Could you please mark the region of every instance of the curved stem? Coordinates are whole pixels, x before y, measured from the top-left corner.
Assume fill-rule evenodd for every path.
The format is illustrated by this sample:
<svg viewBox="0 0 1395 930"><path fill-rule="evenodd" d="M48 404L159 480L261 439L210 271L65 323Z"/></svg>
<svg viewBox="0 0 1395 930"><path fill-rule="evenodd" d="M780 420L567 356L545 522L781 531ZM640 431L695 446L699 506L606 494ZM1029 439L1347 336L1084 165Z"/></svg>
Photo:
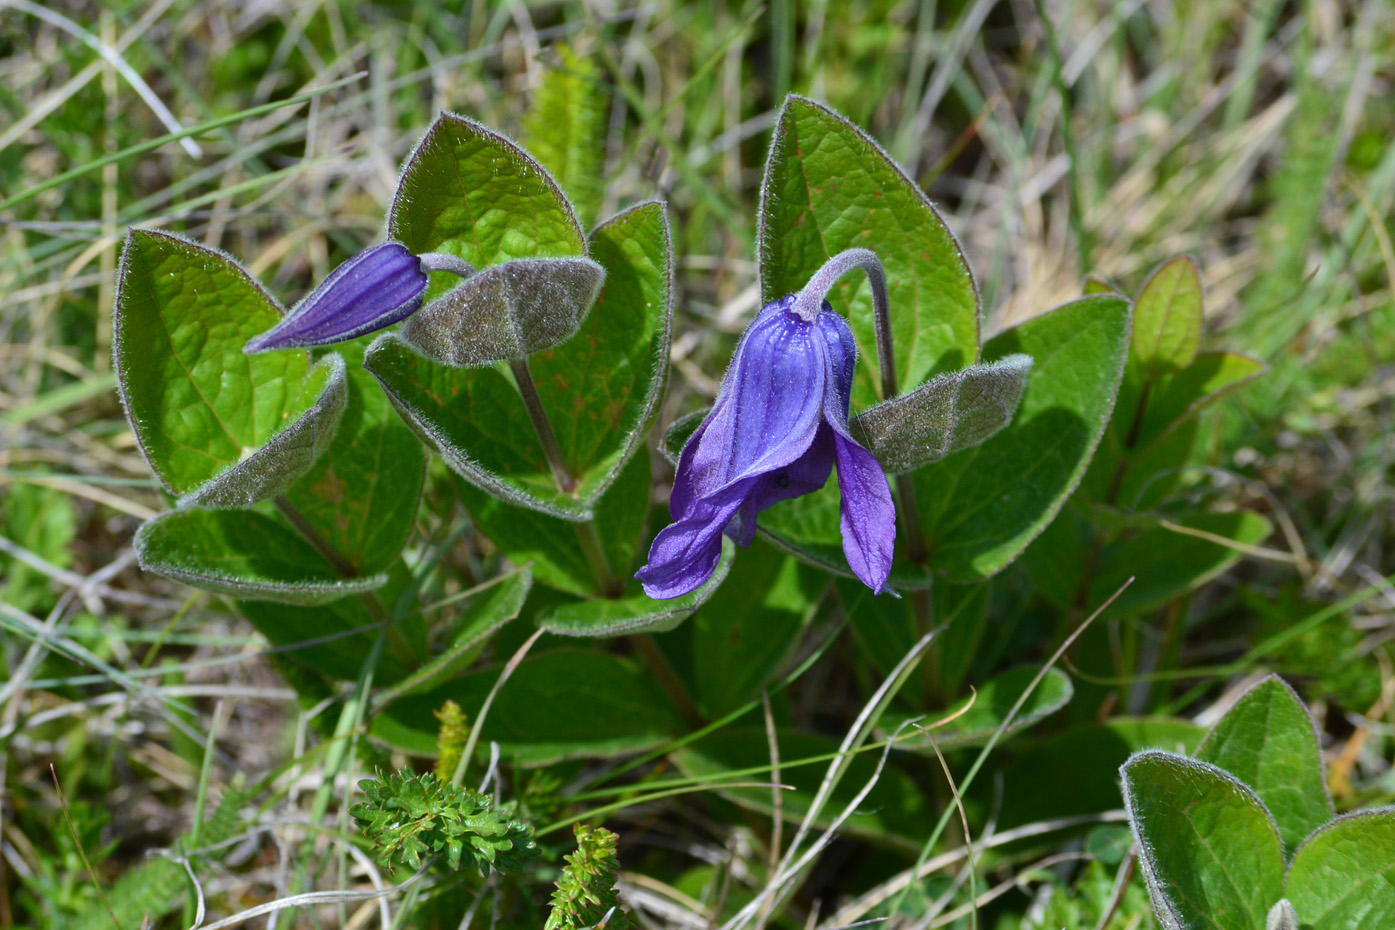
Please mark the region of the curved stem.
<svg viewBox="0 0 1395 930"><path fill-rule="evenodd" d="M448 253L438 252L422 253L417 256L422 271L427 272L441 271L452 273L464 279L474 275L478 271L474 266L457 256Z"/></svg>
<svg viewBox="0 0 1395 930"><path fill-rule="evenodd" d="M832 257L813 275L797 296L793 311L809 322L815 319L827 294L840 279L854 270L861 269L867 274L872 296L874 327L883 400L889 399L899 393L890 327L888 289L884 268L876 254L869 249L855 248L843 251Z"/></svg>

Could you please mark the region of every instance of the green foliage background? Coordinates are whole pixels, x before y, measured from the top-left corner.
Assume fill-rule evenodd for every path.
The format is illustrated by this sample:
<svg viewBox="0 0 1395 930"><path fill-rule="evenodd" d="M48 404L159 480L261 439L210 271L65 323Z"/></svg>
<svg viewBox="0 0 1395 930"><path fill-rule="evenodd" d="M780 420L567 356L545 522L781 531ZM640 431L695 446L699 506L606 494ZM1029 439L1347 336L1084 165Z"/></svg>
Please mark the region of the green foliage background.
<svg viewBox="0 0 1395 930"><path fill-rule="evenodd" d="M984 304L984 337L1081 295L1087 274L1132 297L1161 263L1190 253L1204 286L1202 332L1170 329L1140 365L1147 373L1188 350L1248 352L1269 368L1188 425L1190 444L1156 445L1168 487L1114 486L1129 501L1171 495L1211 521L1183 528L1242 541L1243 549L1201 550L1158 521L1109 525L1110 472L1089 474L1037 548L984 586L936 587L941 680L912 683L951 712L1004 669L1039 668L1066 631L1128 575L1163 562L1200 588L1134 603L1099 622L1044 683L1020 728L961 800L977 849L969 873L945 865L896 901L900 917L959 926L1144 927L1152 920L1138 875L1120 885L1118 764L1142 746L1189 753L1239 691L1265 670L1283 674L1317 715L1330 789L1339 812L1390 802L1390 620L1391 522L1395 435L1395 254L1388 227L1395 197L1394 6L1387 0L1142 3L842 0L623 4L440 2L269 4L192 0L65 2L0 7L0 647L0 926L94 926L105 920L81 850L124 925L191 926L195 907L179 856L219 871L206 903L221 915L280 894L370 886L352 853L345 784L318 777L345 764L360 775L434 753L433 687L475 665L462 689L482 695L540 616L566 617L561 598L519 573L478 594L501 562L486 533L453 533L461 513L492 517L433 460L406 558L414 566L439 558L420 620L388 651L398 691L354 681L368 637L344 638L322 654L349 690L335 693L285 649L312 636L275 604L237 604L137 572L130 552L135 529L170 503L141 457L114 393L111 310L125 226L157 226L237 256L282 304L290 305L350 254L380 238L399 166L439 108L460 112L522 141L574 198L584 230L636 202L665 199L675 252L673 361L659 424L707 405L734 343L758 304L756 208L772 125L787 91L819 99L871 134L939 207L966 254ZM711 721L793 677L769 702L781 773L758 715L585 796L594 761L663 747L686 730L628 645L538 653L517 674L573 703L561 670L583 664L621 721L630 705L638 723L606 730L554 719L506 690L485 737L548 769L500 769L539 836L545 869L561 870L572 817L603 804L623 862L704 923L732 917L770 880L780 816L798 817L858 709L917 637L881 606L762 542L738 557L710 606L653 642ZM770 911L773 924L802 927L815 903L833 920L914 862L937 816L955 803L927 742L897 760L799 894ZM1022 685L991 691L944 731L950 770L961 779ZM393 538L359 545L394 597L410 593L404 563L384 565L412 486L364 496ZM800 786L802 802L747 785L632 803L669 764L700 784L733 773ZM481 886L472 880L394 902L424 925L456 926ZM161 530L172 562L207 536L254 534L265 513ZM526 926L543 925L552 873L492 900ZM585 588L585 573L540 543L532 573ZM1095 818L1088 833L982 837L1066 817ZM850 801L876 764L876 749L858 757L829 806ZM1334 849L1388 825L1365 819L1322 835ZM392 663L428 648L444 659L414 680ZM358 903L285 918L342 926ZM1106 430L1097 464L1129 455L1127 438ZM149 103L158 98L201 151L193 156ZM364 409L385 436L401 426L377 398ZM893 703L869 746L912 713ZM966 452L936 467L941 477L974 470ZM1001 568L963 558L956 581ZM113 49L140 87L93 50ZM1101 525L1126 541L1090 548ZM927 854L962 848L953 830ZM345 626L370 623L340 601ZM63 784L71 833L47 765ZM1291 852L1308 820L1281 836Z"/></svg>

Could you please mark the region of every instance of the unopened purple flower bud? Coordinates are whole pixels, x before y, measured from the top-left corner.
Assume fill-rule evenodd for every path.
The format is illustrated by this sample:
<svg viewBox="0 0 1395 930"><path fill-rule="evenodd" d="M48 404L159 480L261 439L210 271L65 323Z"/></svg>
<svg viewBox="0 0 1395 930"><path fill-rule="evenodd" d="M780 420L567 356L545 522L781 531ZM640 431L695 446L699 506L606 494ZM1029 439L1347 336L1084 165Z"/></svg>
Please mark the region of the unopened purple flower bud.
<svg viewBox="0 0 1395 930"><path fill-rule="evenodd" d="M421 260L399 243L387 242L359 253L339 266L317 287L294 307L275 327L248 341L243 350L248 354L276 349L318 346L349 340L394 324L416 311L421 305L429 281Z"/></svg>

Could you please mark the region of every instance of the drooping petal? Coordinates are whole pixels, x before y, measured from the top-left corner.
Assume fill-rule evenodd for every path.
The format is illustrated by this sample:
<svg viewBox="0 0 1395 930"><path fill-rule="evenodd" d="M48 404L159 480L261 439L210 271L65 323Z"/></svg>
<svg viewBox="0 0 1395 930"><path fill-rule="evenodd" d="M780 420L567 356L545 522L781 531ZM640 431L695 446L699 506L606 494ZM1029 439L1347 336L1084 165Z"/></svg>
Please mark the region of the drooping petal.
<svg viewBox="0 0 1395 930"><path fill-rule="evenodd" d="M680 597L700 587L712 574L720 557L722 532L741 505L753 479L748 479L714 496L697 500L691 508L690 515L668 526L657 535L649 552L648 563L633 576L642 581L645 593L651 598L664 599Z"/></svg>
<svg viewBox="0 0 1395 930"><path fill-rule="evenodd" d="M840 523L845 556L854 573L877 594L881 592L891 569L896 531L895 508L884 471L874 456L852 438L848 426L849 403L856 360L856 344L846 320L830 310L820 314L816 322L820 333L824 337L829 369L824 405L824 417L832 432L841 498Z"/></svg>
<svg viewBox="0 0 1395 930"><path fill-rule="evenodd" d="M389 242L363 251L342 264L296 306L273 328L249 341L244 348L244 352L252 353L285 348L317 346L348 340L397 322L419 309L428 283L419 259L399 243Z"/></svg>
<svg viewBox="0 0 1395 930"><path fill-rule="evenodd" d="M727 528L727 534L740 546L749 546L757 528L757 514L779 502L820 490L826 483L831 473L834 460L833 431L826 423L819 426L814 440L802 456L790 465L755 478L740 508Z"/></svg>
<svg viewBox="0 0 1395 930"><path fill-rule="evenodd" d="M813 441L822 416L827 369L814 325L786 311L787 298L765 308L741 339L711 413L680 458L676 498L671 500L671 512L676 516L686 512L696 499L707 497L748 478L782 468L800 457Z"/></svg>
<svg viewBox="0 0 1395 930"><path fill-rule="evenodd" d="M876 593L881 593L892 565L896 525L895 510L885 474L874 456L855 441L834 429L838 482L841 495L840 522L845 556L854 574Z"/></svg>

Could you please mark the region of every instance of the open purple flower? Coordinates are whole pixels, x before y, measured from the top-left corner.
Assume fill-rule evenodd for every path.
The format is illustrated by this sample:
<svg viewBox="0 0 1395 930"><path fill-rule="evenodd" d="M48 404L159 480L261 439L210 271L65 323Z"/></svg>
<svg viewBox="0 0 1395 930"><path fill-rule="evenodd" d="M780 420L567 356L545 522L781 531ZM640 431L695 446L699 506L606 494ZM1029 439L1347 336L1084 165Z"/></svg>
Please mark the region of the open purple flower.
<svg viewBox="0 0 1395 930"><path fill-rule="evenodd" d="M877 593L883 589L891 567L896 528L894 507L885 474L874 456L851 437L847 412L858 350L847 322L826 303L811 318L797 311L797 298L791 295L766 305L741 339L711 412L682 448L669 507L675 522L659 533L650 550L648 564L636 574L650 598L674 598L693 591L711 576L719 558L723 530L743 547L753 540L758 513L778 502L822 489L836 461L841 495L841 525L845 555L854 573Z"/></svg>
<svg viewBox="0 0 1395 930"><path fill-rule="evenodd" d="M317 287L294 307L275 327L249 340L243 350L248 353L288 348L319 346L348 340L393 324L408 316L420 307L429 280L421 259L399 243L389 242L362 251L339 266Z"/></svg>

